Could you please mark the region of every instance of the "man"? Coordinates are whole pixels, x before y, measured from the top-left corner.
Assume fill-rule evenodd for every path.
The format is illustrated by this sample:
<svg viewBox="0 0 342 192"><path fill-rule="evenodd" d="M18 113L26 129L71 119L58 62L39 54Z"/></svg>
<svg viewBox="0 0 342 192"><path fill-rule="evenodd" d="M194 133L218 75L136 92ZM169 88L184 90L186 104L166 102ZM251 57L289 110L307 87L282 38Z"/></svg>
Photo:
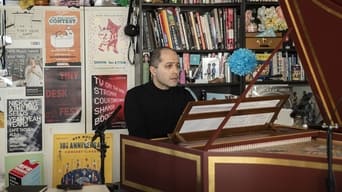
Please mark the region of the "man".
<svg viewBox="0 0 342 192"><path fill-rule="evenodd" d="M151 81L145 84L133 88L127 92L125 100L125 118L129 133L129 135L151 139L151 138L166 137L168 133L172 133L176 125L179 118L188 102L195 100L185 88L177 86L179 77L180 69L179 59L177 53L173 50L169 48L158 48L151 53L149 70L151 75Z"/></svg>

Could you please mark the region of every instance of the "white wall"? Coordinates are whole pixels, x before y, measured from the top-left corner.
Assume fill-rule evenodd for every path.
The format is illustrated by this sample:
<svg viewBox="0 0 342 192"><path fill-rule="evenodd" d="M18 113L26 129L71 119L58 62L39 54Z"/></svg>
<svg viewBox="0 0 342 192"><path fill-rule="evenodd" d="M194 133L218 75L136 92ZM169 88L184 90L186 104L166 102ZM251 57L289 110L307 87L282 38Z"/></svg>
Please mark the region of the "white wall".
<svg viewBox="0 0 342 192"><path fill-rule="evenodd" d="M127 75L127 90L134 86L135 82L135 66L128 64L124 67L121 67L119 70L113 67L109 68L103 68L102 71L85 72L85 63L84 50L81 51L82 73L82 115L81 122L77 123L69 123L47 124L43 123L42 127L43 135L43 149L41 152L44 157L44 178L45 184L52 186L53 166L53 138L54 134L83 133L93 133L91 127L91 99L88 98L91 96L91 91L85 91L89 88L91 81L90 75L125 74ZM113 133L113 139L113 179L112 183L120 180L120 134L128 134L127 129L121 129L117 130L106 130L106 133ZM6 122L5 124L5 128L0 128L0 177L5 171L5 156L8 156L7 149L7 141ZM2 98L0 97L4 102L0 102L0 110L6 109L6 103L5 99L14 96L18 97L19 94L25 99L25 90L23 87L19 88L7 87L9 88L0 88L0 96L6 95ZM107 9L116 14L118 9L126 14L128 7L108 7ZM43 99L43 118L44 120L44 97L38 97ZM44 8L48 9L53 8L52 6L45 6ZM86 42L81 42L84 47ZM60 9L64 9L66 8L61 6ZM83 30L81 36L83 40ZM84 29L82 25L80 30ZM15 153L19 155L21 153ZM105 182L111 182L110 180ZM124 26L122 26L123 31ZM6 121L6 114L5 119Z"/></svg>

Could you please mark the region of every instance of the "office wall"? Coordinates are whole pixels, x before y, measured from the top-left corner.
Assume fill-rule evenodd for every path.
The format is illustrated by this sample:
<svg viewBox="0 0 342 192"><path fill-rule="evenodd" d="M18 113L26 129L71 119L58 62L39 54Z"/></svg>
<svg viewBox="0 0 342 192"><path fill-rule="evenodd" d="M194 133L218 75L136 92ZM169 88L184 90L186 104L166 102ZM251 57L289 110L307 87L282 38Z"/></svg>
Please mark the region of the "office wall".
<svg viewBox="0 0 342 192"><path fill-rule="evenodd" d="M8 17L7 24L14 24L15 28L8 28L7 35L12 36L13 44L7 46L5 50L10 50L13 58L20 57L13 50L23 51L23 57L27 58L32 55L30 51L37 50L34 56L39 59L42 70L45 75L43 84L37 89L28 89L23 69L19 72L13 72L14 59L8 59L6 66L7 70L1 70L0 77L0 110L4 112L4 125L0 129L0 175L5 173L7 162L13 156L20 156L41 155L43 159L43 175L44 183L52 186L53 164L53 138L55 134L87 133L94 134L93 112L94 85L93 80L97 77L110 77L125 76L125 85L121 88L121 92L129 89L134 86L135 80L134 74L135 67L128 62L127 54L129 50L128 46L130 39L124 35L123 29L126 22L128 7L86 7L74 8L46 6L36 6L23 15L23 10L16 6L6 6L1 10L2 16L5 8ZM8 152L8 127L14 128L7 124L8 112L7 100L33 99L41 103L41 118L42 144L41 149L16 152ZM54 85L47 83L47 79L58 82L48 74L71 72L74 70L80 71L80 91L74 91L71 87L65 89L69 92L80 94L80 96L71 94L58 101L49 100L43 93ZM58 42L59 28L51 22L57 22L51 17L60 17L66 14L68 18L78 15L76 20L78 23L76 27L71 27L73 34L67 37L72 37L73 41L64 42L63 47ZM127 134L127 130L123 127L113 129L109 129L104 132L113 134L112 144L113 148L113 183L120 180L120 155L119 140L120 134ZM47 118L47 113L52 111L73 99L81 101L78 109L77 120L73 122L68 121L63 117L55 118L51 115ZM116 47L108 44L103 35L114 32L119 38L116 43ZM4 79L11 80L12 84L1 81ZM58 60L60 56L67 61ZM17 64L23 68L26 64ZM36 95L27 91L36 91ZM63 37L68 36L63 30ZM65 81L70 86L74 85L69 82ZM45 108L47 103L53 104ZM54 84L60 87L64 84ZM120 102L123 103L121 95ZM7 74L10 70L12 74Z"/></svg>

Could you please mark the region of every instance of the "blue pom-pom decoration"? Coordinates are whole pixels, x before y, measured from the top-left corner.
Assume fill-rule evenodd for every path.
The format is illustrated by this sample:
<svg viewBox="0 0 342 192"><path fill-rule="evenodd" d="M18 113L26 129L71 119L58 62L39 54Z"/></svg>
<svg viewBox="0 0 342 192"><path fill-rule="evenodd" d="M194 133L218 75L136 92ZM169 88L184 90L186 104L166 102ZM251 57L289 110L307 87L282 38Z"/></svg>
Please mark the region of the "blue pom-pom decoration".
<svg viewBox="0 0 342 192"><path fill-rule="evenodd" d="M255 69L257 64L256 57L255 53L248 49L244 48L240 48L236 50L235 50L232 55L228 58L228 64L230 68L231 72L232 72L238 75L243 76L252 73Z"/></svg>

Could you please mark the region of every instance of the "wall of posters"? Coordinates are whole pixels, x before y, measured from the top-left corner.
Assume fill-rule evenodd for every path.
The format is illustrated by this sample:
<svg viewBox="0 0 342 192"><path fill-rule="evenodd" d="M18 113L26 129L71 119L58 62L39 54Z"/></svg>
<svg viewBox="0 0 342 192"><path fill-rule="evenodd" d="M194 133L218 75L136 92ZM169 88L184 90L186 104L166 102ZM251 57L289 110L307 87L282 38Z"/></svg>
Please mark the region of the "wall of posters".
<svg viewBox="0 0 342 192"><path fill-rule="evenodd" d="M5 62L0 70L0 147L0 174L4 174L5 161L8 157L25 153L28 157L40 152L43 156L47 166L43 170L46 176L44 184L51 186L53 182L54 151L52 151L54 134L62 134L76 133L81 135L85 133L94 134L94 127L102 125L106 118L120 105L121 108L111 123L111 128L106 132L113 134L113 138L110 142L114 149L108 149L107 158L112 160L112 167L105 167L114 174L105 178L110 182L116 182L120 180L120 151L119 144L120 134L128 134L124 124L123 105L124 97L127 90L135 85L135 65L129 64L128 57L130 37L124 34L128 9L127 7L85 7L81 8L57 6L35 6L28 10L23 10L19 7L7 5L0 9L0 20L4 21L2 16L6 16L6 34L12 38L12 44L6 46ZM15 106L15 102L29 103L35 101L38 107L36 111L27 109L27 111ZM110 110L103 111L104 100L109 101ZM24 120L30 121L28 126L19 127L19 122L24 124ZM96 92L99 90L108 90L105 92ZM83 156L89 152L80 152ZM34 65L39 67L28 69ZM42 78L38 78L38 74L42 74ZM21 163L26 159L20 159ZM97 103L97 99L102 100ZM132 48L136 47L133 43Z"/></svg>
<svg viewBox="0 0 342 192"><path fill-rule="evenodd" d="M55 134L53 141L53 161L55 162L53 166L53 186L56 186L58 184L97 184L101 183L100 174L101 163L100 152L96 149L100 149L100 143L98 139L93 142L92 141L94 134ZM106 132L105 137L106 145L108 146L106 154L105 162L104 166L105 170L104 174L105 178L105 182L108 181L108 182L112 181L112 148L113 150L112 141L112 134Z"/></svg>

